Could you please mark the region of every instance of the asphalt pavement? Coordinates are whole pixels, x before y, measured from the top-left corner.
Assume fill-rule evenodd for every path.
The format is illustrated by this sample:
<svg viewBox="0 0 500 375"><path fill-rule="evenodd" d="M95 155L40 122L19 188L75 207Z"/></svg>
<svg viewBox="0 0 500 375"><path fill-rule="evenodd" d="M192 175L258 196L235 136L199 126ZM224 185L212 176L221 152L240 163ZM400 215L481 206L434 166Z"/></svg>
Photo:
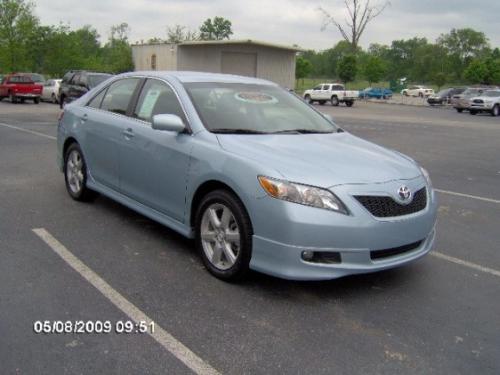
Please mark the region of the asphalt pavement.
<svg viewBox="0 0 500 375"><path fill-rule="evenodd" d="M429 171L440 202L435 250L419 261L399 269L323 282L293 282L252 273L248 281L238 284L224 283L206 272L190 240L102 196L91 203L76 203L66 193L62 174L57 170L55 142L58 107L48 103L14 105L4 100L0 106L0 374L181 374L185 373L270 374L499 374L500 369L500 119L484 115L473 116L447 109L366 103L357 103L352 107L314 106L331 115L346 131L412 156ZM158 333L34 333L35 321L126 321L139 314L154 322ZM51 246L32 230L40 227L60 244ZM75 258L64 258L56 252L58 246Z"/></svg>

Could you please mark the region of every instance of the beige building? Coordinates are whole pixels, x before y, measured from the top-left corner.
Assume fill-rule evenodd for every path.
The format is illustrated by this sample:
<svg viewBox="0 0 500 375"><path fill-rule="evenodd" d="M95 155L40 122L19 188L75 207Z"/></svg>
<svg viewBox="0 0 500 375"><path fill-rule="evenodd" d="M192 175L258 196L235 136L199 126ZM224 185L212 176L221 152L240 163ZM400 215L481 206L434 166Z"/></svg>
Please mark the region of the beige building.
<svg viewBox="0 0 500 375"><path fill-rule="evenodd" d="M143 70L177 70L235 74L266 79L277 83L285 88L294 88L295 76L295 57L300 48L279 45L249 40L225 40L223 41L192 41L175 44L141 44L132 46L133 61L136 71Z"/></svg>

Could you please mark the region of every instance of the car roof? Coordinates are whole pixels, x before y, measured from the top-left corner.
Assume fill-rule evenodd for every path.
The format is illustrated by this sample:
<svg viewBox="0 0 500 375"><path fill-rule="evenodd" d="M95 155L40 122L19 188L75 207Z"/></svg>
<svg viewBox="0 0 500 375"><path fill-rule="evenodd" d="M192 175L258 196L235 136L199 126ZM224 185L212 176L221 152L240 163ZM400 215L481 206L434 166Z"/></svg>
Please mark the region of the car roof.
<svg viewBox="0 0 500 375"><path fill-rule="evenodd" d="M168 79L176 79L182 83L210 82L223 83L239 83L250 84L273 85L277 85L274 83L263 79L237 75L214 73L187 71L138 71L136 72L125 73L119 76L121 77L130 76L136 76L140 75Z"/></svg>

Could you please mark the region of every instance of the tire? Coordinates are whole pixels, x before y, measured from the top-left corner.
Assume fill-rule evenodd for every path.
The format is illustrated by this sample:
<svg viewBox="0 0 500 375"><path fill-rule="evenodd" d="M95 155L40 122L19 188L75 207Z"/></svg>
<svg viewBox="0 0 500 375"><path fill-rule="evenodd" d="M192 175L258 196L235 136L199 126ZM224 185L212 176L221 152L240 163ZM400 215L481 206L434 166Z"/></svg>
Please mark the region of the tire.
<svg viewBox="0 0 500 375"><path fill-rule="evenodd" d="M201 202L197 209L195 219L195 239L196 245L205 266L210 273L220 279L227 281L235 281L242 280L248 272L252 249L252 236L253 232L251 222L247 212L241 201L233 194L225 190L216 190L206 195ZM234 238L230 241L227 236L230 232ZM216 218L216 223L214 223L214 214ZM223 216L228 218L223 221Z"/></svg>
<svg viewBox="0 0 500 375"><path fill-rule="evenodd" d="M346 101L345 103L347 107L352 107L354 103L353 101Z"/></svg>
<svg viewBox="0 0 500 375"><path fill-rule="evenodd" d="M57 104L58 103L57 99L54 92L53 94L52 92L51 97L51 101L53 104Z"/></svg>
<svg viewBox="0 0 500 375"><path fill-rule="evenodd" d="M422 98L424 97L423 93L420 92L418 95L421 99Z"/></svg>
<svg viewBox="0 0 500 375"><path fill-rule="evenodd" d="M331 100L331 105L334 106L339 106L339 101L338 97L334 96L332 96L330 102Z"/></svg>
<svg viewBox="0 0 500 375"><path fill-rule="evenodd" d="M478 112L475 110L471 110L469 111L471 115L476 115Z"/></svg>
<svg viewBox="0 0 500 375"><path fill-rule="evenodd" d="M403 91L403 96L409 96L408 92L407 91Z"/></svg>
<svg viewBox="0 0 500 375"><path fill-rule="evenodd" d="M66 96L62 95L59 102L60 109L63 109L65 104L66 104Z"/></svg>
<svg viewBox="0 0 500 375"><path fill-rule="evenodd" d="M313 104L313 100L312 100L310 95L306 95L304 98L307 103L312 105Z"/></svg>
<svg viewBox="0 0 500 375"><path fill-rule="evenodd" d="M72 143L68 148L64 156L64 172L66 187L69 194L75 201L90 201L96 197L97 193L87 188L86 184L87 180L87 167L80 146L76 143Z"/></svg>
<svg viewBox="0 0 500 375"><path fill-rule="evenodd" d="M461 108L455 108L458 113L462 113L463 111L463 109Z"/></svg>
<svg viewBox="0 0 500 375"><path fill-rule="evenodd" d="M499 116L500 112L500 106L497 104L495 104L491 111L491 116L495 116L493 117Z"/></svg>
<svg viewBox="0 0 500 375"><path fill-rule="evenodd" d="M40 98L34 98L33 100L34 104L39 104L40 102Z"/></svg>
<svg viewBox="0 0 500 375"><path fill-rule="evenodd" d="M9 96L11 103L16 104L18 103L18 98L14 95L11 93L9 93Z"/></svg>
<svg viewBox="0 0 500 375"><path fill-rule="evenodd" d="M324 100L320 100L319 103L321 105L323 105L327 102Z"/></svg>

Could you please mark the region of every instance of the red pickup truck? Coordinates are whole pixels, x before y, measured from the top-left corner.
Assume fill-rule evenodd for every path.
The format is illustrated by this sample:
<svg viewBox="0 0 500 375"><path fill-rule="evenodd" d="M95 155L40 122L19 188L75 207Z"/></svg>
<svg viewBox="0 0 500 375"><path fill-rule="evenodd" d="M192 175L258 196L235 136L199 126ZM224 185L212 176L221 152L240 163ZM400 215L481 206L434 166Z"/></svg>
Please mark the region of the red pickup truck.
<svg viewBox="0 0 500 375"><path fill-rule="evenodd" d="M13 104L19 101L24 102L26 99L31 100L37 105L40 101L40 97L42 92L43 86L39 84L34 83L30 75L26 74L21 74L14 73L5 76L0 84L0 100L8 96Z"/></svg>

